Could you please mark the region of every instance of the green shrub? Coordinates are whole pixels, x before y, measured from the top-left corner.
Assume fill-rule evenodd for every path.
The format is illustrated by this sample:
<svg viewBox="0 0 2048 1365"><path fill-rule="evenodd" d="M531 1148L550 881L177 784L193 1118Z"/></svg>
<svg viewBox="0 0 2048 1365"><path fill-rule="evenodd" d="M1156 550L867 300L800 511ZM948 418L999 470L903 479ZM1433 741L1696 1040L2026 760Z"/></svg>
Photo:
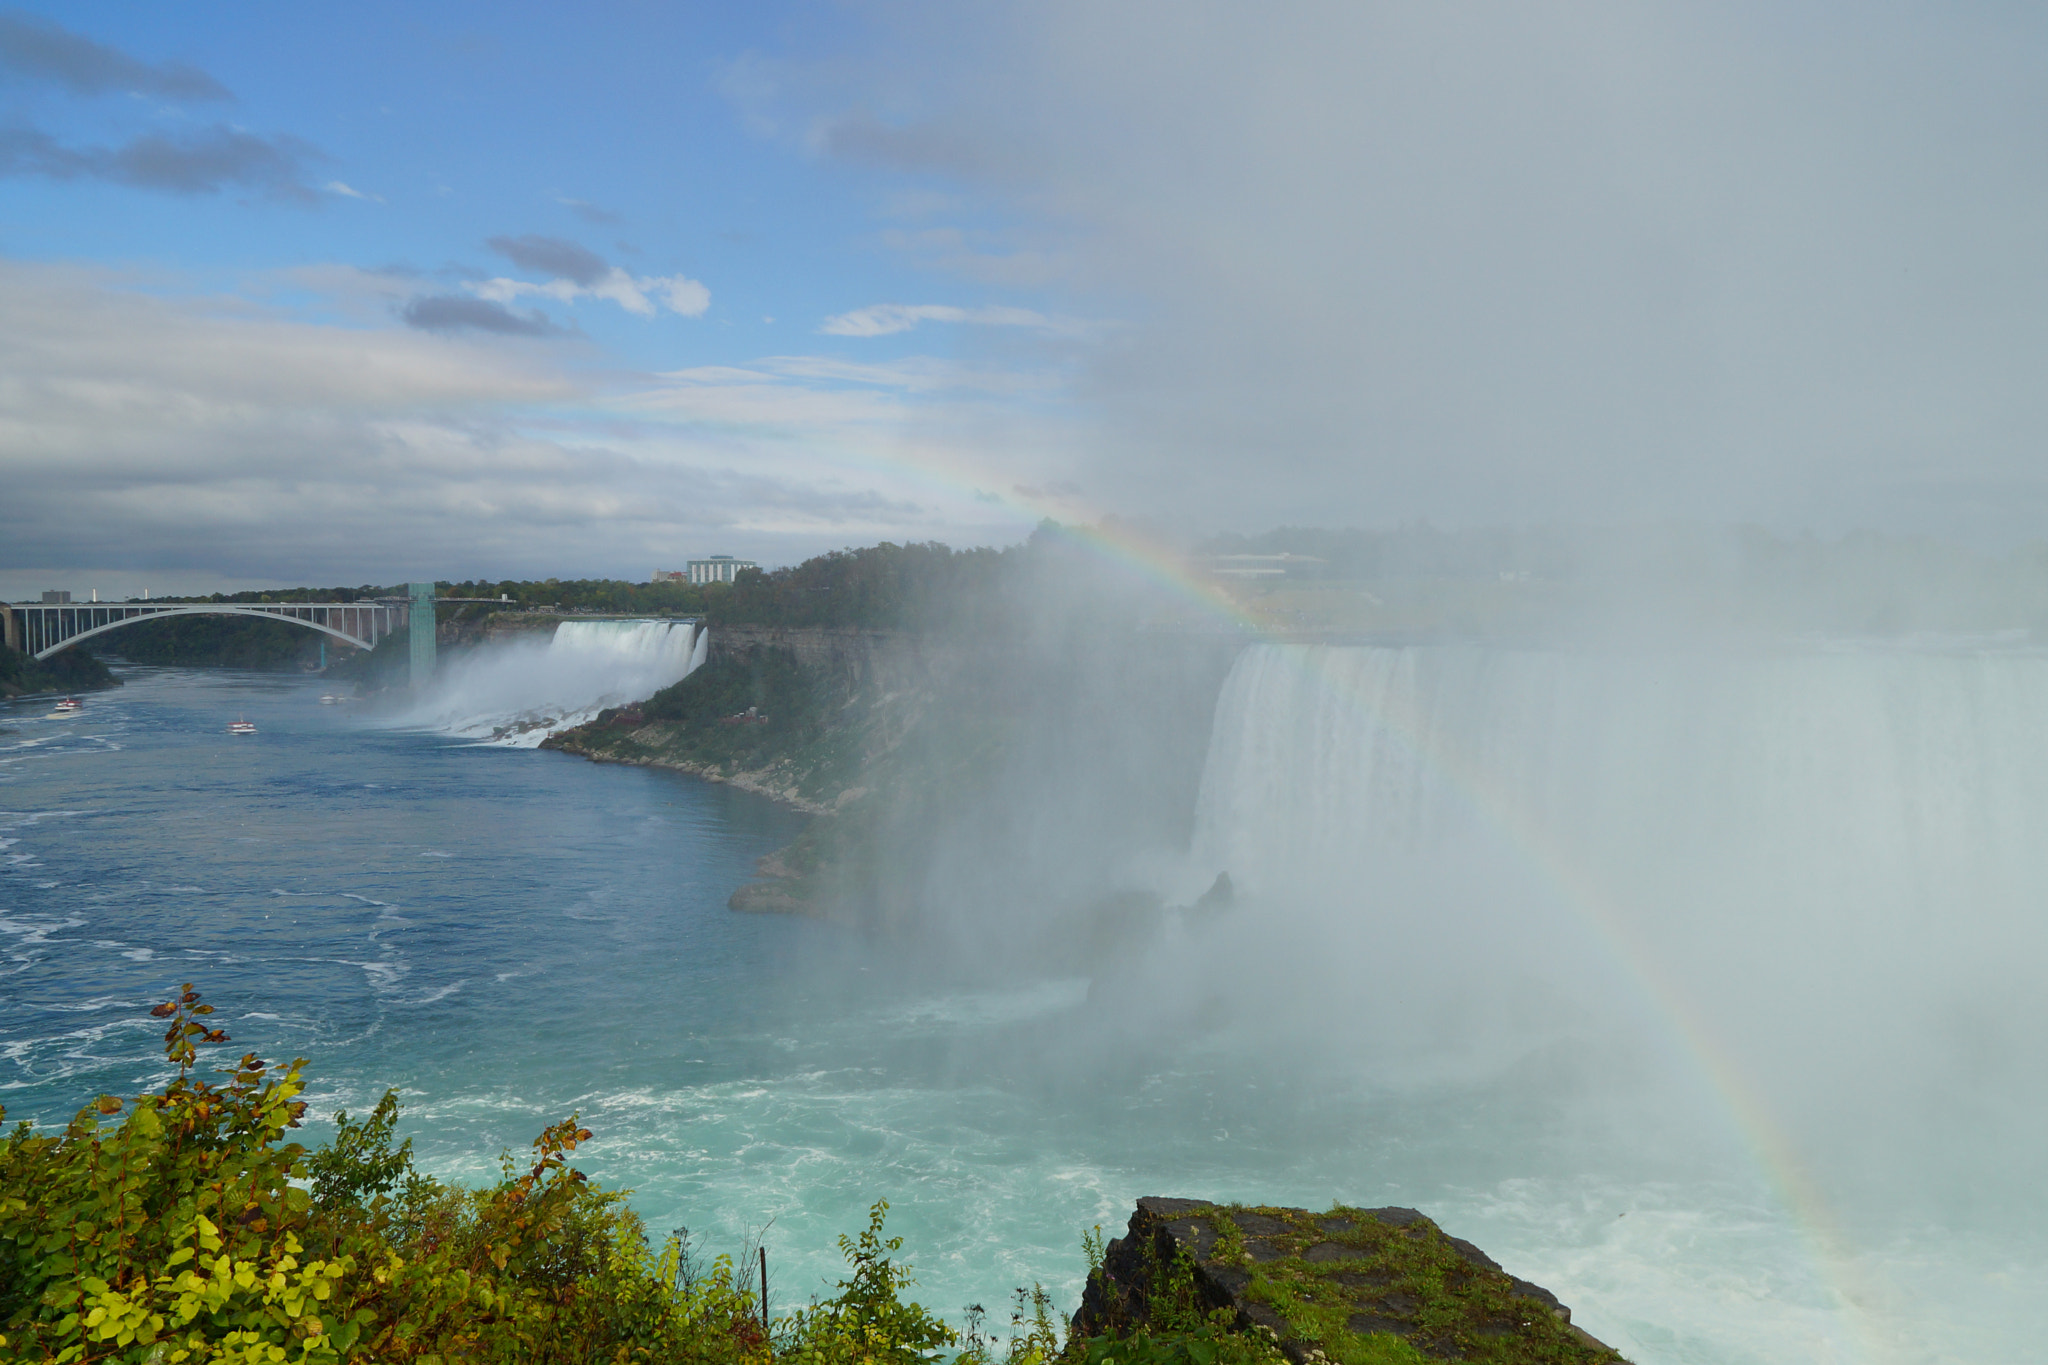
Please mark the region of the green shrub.
<svg viewBox="0 0 2048 1365"><path fill-rule="evenodd" d="M133 1097L99 1096L57 1133L22 1123L0 1140L0 1359L84 1365L338 1365L342 1362L726 1365L926 1365L951 1357L962 1365L1271 1365L1271 1340L1231 1332L1223 1314L1203 1313L1179 1278L1162 1276L1145 1330L1065 1343L1044 1289L1018 1290L1007 1343L982 1336L977 1308L964 1335L901 1293L914 1283L897 1238L884 1236L887 1201L874 1203L865 1231L839 1239L849 1272L833 1296L766 1323L743 1267L724 1256L702 1269L679 1234L655 1250L622 1192L599 1190L568 1162L590 1133L572 1116L542 1132L525 1164L506 1155L500 1180L481 1190L446 1185L414 1169L410 1141L394 1143L399 1100L388 1092L366 1117L337 1113L333 1140L315 1151L288 1137L304 1118L304 1058L277 1070L251 1054L209 1081L196 1074L200 1048L230 1041L192 987L155 1008L175 1075L161 1090ZM1100 1234L1085 1246L1099 1274Z"/></svg>
<svg viewBox="0 0 2048 1365"><path fill-rule="evenodd" d="M621 1193L597 1190L567 1161L589 1134L573 1117L544 1131L523 1171L509 1159L498 1184L478 1191L446 1186L412 1169L410 1144L391 1145L398 1103L388 1094L366 1120L338 1115L335 1141L315 1153L286 1137L304 1116L302 1058L279 1072L248 1054L217 1083L194 1075L199 1046L229 1041L206 1021L211 1010L191 988L153 1012L167 1021L166 1050L177 1074L160 1092L127 1099L103 1095L54 1135L22 1124L0 1143L0 1353L12 1359L70 1362L322 1362L663 1361L766 1365L771 1342L729 1261L684 1282L677 1239L655 1253Z"/></svg>

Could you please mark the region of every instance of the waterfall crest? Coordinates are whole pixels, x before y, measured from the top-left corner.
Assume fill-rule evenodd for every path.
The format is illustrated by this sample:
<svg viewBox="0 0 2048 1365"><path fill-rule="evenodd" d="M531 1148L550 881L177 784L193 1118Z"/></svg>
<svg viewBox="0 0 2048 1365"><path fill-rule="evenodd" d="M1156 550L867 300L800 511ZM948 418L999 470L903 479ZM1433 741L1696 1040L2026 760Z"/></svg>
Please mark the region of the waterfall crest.
<svg viewBox="0 0 2048 1365"><path fill-rule="evenodd" d="M682 679L704 661L709 633L692 620L563 621L547 640L488 645L471 654L450 660L428 694L401 719L402 723L515 747L535 747L551 732L589 721L602 709L640 700Z"/></svg>

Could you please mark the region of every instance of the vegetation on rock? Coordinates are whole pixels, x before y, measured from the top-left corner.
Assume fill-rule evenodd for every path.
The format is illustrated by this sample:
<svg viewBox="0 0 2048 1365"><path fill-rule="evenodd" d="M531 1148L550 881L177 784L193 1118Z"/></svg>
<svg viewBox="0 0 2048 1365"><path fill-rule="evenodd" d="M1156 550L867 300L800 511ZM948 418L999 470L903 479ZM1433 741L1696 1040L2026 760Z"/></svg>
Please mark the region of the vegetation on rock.
<svg viewBox="0 0 2048 1365"><path fill-rule="evenodd" d="M1213 1205L1191 1199L1141 1199L1126 1237L1108 1245L1092 1244L1088 1294L1076 1319L1076 1332L1148 1342L1162 1332L1176 1339L1202 1326L1260 1333L1295 1365L1420 1365L1432 1358L1514 1365L1598 1365L1619 1360L1615 1352L1571 1325L1569 1312L1546 1290L1510 1276L1472 1244L1451 1237L1414 1209L1333 1207L1326 1213L1271 1206ZM1167 1365L1156 1353L1115 1352L1118 1365Z"/></svg>

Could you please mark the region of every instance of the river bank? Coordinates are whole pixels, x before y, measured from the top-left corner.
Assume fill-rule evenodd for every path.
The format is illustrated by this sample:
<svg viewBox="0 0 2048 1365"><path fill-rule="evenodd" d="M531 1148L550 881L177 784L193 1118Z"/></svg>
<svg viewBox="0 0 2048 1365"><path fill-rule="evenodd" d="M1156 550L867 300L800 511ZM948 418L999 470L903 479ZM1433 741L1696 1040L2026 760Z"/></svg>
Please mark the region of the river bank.
<svg viewBox="0 0 2048 1365"><path fill-rule="evenodd" d="M74 646L43 661L0 643L0 701L43 693L67 693L110 689L122 685L104 663L89 651Z"/></svg>

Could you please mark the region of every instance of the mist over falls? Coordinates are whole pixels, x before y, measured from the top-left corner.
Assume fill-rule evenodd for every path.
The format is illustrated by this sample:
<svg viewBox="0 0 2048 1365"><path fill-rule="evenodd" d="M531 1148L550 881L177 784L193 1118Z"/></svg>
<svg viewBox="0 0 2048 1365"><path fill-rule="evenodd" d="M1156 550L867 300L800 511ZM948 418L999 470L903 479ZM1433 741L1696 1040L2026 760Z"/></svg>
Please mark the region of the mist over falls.
<svg viewBox="0 0 2048 1365"><path fill-rule="evenodd" d="M1745 656L1444 646L1377 648L1265 645L1245 650L1221 692L1193 830L1189 884L1227 868L1239 889L1238 926L1212 926L1211 988L1242 1001L1236 1025L1289 1042L1275 1053L1404 1083L1535 1072L1609 1122L1654 1123L1674 1107L1700 1113L1736 1148L1779 1141L1850 1223L1868 1213L1969 1222L2038 1216L2045 1169L2036 1135L2048 1111L2038 1059L2048 1034L2035 976L2048 940L2041 914L2048 842L2048 658L2034 651L1806 648Z"/></svg>

